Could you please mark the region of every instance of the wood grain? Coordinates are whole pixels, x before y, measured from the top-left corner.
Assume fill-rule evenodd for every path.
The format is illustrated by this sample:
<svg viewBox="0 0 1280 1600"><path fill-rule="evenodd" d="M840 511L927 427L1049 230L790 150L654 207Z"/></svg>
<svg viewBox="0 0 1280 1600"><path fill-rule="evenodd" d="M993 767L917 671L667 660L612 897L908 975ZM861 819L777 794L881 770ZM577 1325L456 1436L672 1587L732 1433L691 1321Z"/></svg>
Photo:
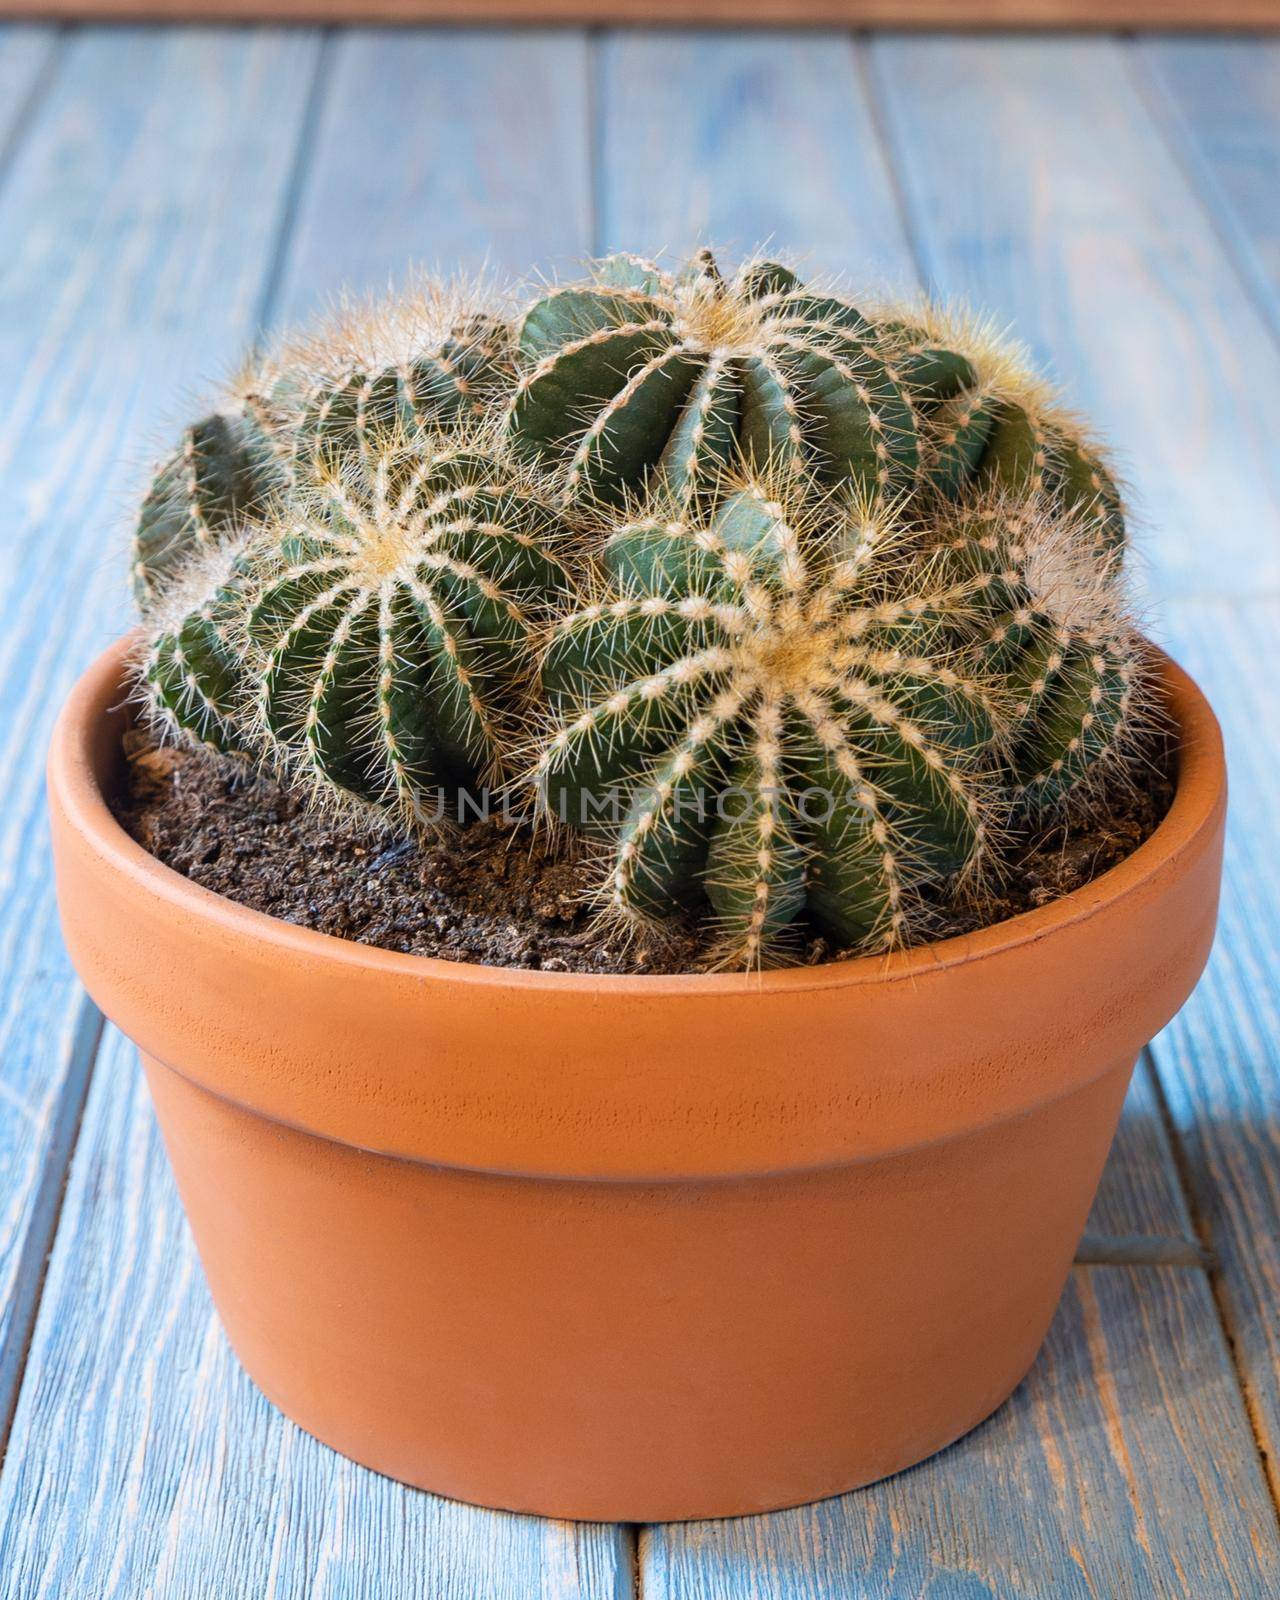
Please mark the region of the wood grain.
<svg viewBox="0 0 1280 1600"><path fill-rule="evenodd" d="M0 15L101 18L366 22L453 22L748 25L834 25L906 28L1138 28L1227 30L1280 27L1280 0L0 0Z"/></svg>
<svg viewBox="0 0 1280 1600"><path fill-rule="evenodd" d="M589 48L579 35L339 35L322 57L311 35L184 33L74 38L59 61L22 45L49 88L34 104L0 34L0 70L16 132L0 192L0 367L18 376L0 451L0 571L17 623L0 643L0 746L14 778L0 822L0 955L7 975L0 1033L0 1296L9 1283L11 1352L16 1281L37 1288L45 1242L31 1216L51 1217L74 1122L68 1075L86 1025L51 922L35 751L72 671L115 628L117 555L104 547L138 474L128 465L186 373L217 368L264 308L282 319L305 313L342 279L378 286L408 258L555 264L592 247L592 116L596 122L596 242L682 249L698 236L801 248L821 267L910 281L915 243L931 276L1024 317L1024 332L1124 416L1136 451L1153 429L1149 478L1172 533L1152 535L1162 585L1237 594L1276 577L1272 477L1257 468L1280 401L1263 323L1205 182L1113 45L877 45L878 107L845 36L605 36L589 93ZM1195 1266L1078 1268L1043 1360L1009 1407L952 1451L873 1490L777 1517L645 1532L644 1589L679 1599L924 1594L934 1597L1263 1595L1280 1587L1276 1531L1248 1424L1280 1460L1278 1159L1275 862L1280 856L1268 761L1280 724L1265 666L1277 653L1276 611L1195 600L1170 608L1164 630L1229 716L1236 817L1221 947L1203 991L1155 1047L1161 1085L1140 1068L1085 1248L1107 1257L1198 1259L1162 1128L1166 1101L1201 1233L1221 1264L1212 1284ZM112 1035L91 1090L0 1488L0 1597L343 1596L611 1597L632 1594L630 1534L485 1513L408 1491L344 1462L282 1421L239 1372L213 1319L129 1047ZM1217 1316L1228 1319L1252 1417L1244 1410ZM895 172L878 146L878 115L893 131ZM1171 449L1190 414L1192 450Z"/></svg>
<svg viewBox="0 0 1280 1600"><path fill-rule="evenodd" d="M0 1600L344 1600L420 1596L438 1600L623 1600L631 1594L631 1544L627 1531L608 1525L577 1525L479 1510L406 1488L344 1460L289 1423L258 1394L231 1354L208 1297L132 1047L112 1031L95 1075L15 1427L15 1444L0 1484Z"/></svg>
<svg viewBox="0 0 1280 1600"><path fill-rule="evenodd" d="M944 295L965 297L1011 322L1065 381L1068 393L1117 444L1134 490L1153 589L1159 592L1249 594L1280 582L1280 351L1209 224L1202 205L1138 93L1124 48L1111 41L956 40L875 40L871 54L902 188L928 277Z"/></svg>
<svg viewBox="0 0 1280 1600"><path fill-rule="evenodd" d="M1172 1157L1150 1059L1145 1053L1137 1065L1114 1144L1076 1258L1081 1261L1159 1262L1203 1265L1205 1256L1195 1232Z"/></svg>
<svg viewBox="0 0 1280 1600"><path fill-rule="evenodd" d="M1280 1149L1280 921L1275 884L1280 856L1280 818L1275 801L1276 751L1280 746L1280 603L1188 602L1169 607L1162 622L1169 645L1205 688L1223 723L1232 791L1223 902L1217 944L1204 980L1182 1013L1153 1044L1153 1055L1179 1143L1197 1221L1219 1264L1215 1284L1272 1482L1280 1506Z"/></svg>
<svg viewBox="0 0 1280 1600"><path fill-rule="evenodd" d="M383 290L413 263L451 275L483 269L516 278L574 264L591 251L587 45L581 33L442 31L414 34L361 29L335 39L324 107L318 116L274 315L284 323L307 315L344 287L358 294Z"/></svg>
<svg viewBox="0 0 1280 1600"><path fill-rule="evenodd" d="M647 1600L760 1600L784 1596L876 1600L910 1596L957 1600L1186 1600L1190 1595L1259 1600L1280 1585L1280 1540L1203 1273L1181 1267L1076 1267L1042 1356L1012 1400L976 1432L922 1465L862 1492L769 1517L649 1528L641 1534L642 1590Z"/></svg>
<svg viewBox="0 0 1280 1600"><path fill-rule="evenodd" d="M1225 244L1275 334L1280 337L1280 109L1280 42L1272 40L1141 40L1136 49L1151 78L1154 104Z"/></svg>
<svg viewBox="0 0 1280 1600"><path fill-rule="evenodd" d="M0 767L6 774L0 818L0 1425L8 1418L92 1050L85 1046L86 1014L57 929L44 820L43 753L53 717L78 668L118 630L122 613L122 512L156 435L179 406L178 386L218 370L250 334L288 173L316 42L300 33L215 34L191 31L165 35L91 32L71 41L25 127L0 182L0 371L5 374L5 425L0 438L0 583L7 623L0 645ZM20 100L21 74L8 78Z"/></svg>
<svg viewBox="0 0 1280 1600"><path fill-rule="evenodd" d="M682 255L702 241L742 254L764 245L799 256L807 267L857 281L915 287L916 269L865 93L854 42L842 34L746 33L731 38L673 33L606 34L599 57L599 248Z"/></svg>

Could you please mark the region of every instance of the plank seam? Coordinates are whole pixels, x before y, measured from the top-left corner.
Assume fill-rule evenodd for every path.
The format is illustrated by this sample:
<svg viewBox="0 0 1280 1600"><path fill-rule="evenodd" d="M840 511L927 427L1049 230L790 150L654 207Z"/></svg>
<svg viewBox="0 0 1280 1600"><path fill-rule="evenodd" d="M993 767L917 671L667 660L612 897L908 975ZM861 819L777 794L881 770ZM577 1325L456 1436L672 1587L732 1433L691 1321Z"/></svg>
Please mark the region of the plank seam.
<svg viewBox="0 0 1280 1600"><path fill-rule="evenodd" d="M643 1525L632 1523L619 1524L619 1530L623 1561L619 1562L620 1574L625 1570L630 1580L630 1589L626 1600L643 1600L643 1571L640 1544Z"/></svg>
<svg viewBox="0 0 1280 1600"><path fill-rule="evenodd" d="M338 28L326 27L319 30L319 41L311 77L298 126L296 148L285 187L276 234L271 250L254 321L255 337L260 338L270 327L275 315L300 210L318 143L318 131L329 92Z"/></svg>
<svg viewBox="0 0 1280 1600"><path fill-rule="evenodd" d="M7 135L0 145L0 186L7 180L26 135L54 81L65 56L69 35L75 30L63 24L54 30L46 51L11 124Z"/></svg>
<svg viewBox="0 0 1280 1600"><path fill-rule="evenodd" d="M870 124L878 143L889 187L909 254L914 264L917 286L929 294L932 281L926 263L926 251L917 227L914 211L910 203L892 135L890 121L873 62L870 31L860 30L850 36L855 79L861 88Z"/></svg>
<svg viewBox="0 0 1280 1600"><path fill-rule="evenodd" d="M604 210L604 172L605 166L604 135L605 125L601 87L603 43L606 30L598 26L585 29L586 70L584 95L586 127L588 235L590 253L594 258L603 255L608 247L600 233Z"/></svg>
<svg viewBox="0 0 1280 1600"><path fill-rule="evenodd" d="M11 1330L6 1349L0 1349L0 1471L4 1465L14 1417L30 1352L54 1242L61 1217L74 1153L79 1138L88 1092L103 1035L104 1018L87 995L82 995L72 1034L67 1066L58 1094L43 1163L17 1265Z"/></svg>
<svg viewBox="0 0 1280 1600"><path fill-rule="evenodd" d="M1280 1464L1273 1460L1267 1446L1262 1411L1233 1333L1231 1308L1227 1297L1225 1277L1213 1251L1212 1226L1198 1199L1198 1188L1193 1175L1190 1157L1173 1115L1160 1073L1157 1053L1149 1046L1144 1054L1150 1067L1154 1098L1161 1118L1188 1214L1199 1238L1210 1258L1206 1273L1224 1343L1241 1396L1243 1406L1280 1531Z"/></svg>
<svg viewBox="0 0 1280 1600"><path fill-rule="evenodd" d="M1268 288L1242 251L1240 238L1224 206L1216 179L1195 150L1183 113L1166 81L1145 55L1141 36L1131 35L1121 41L1126 73L1134 87L1136 96L1198 208L1208 222L1208 229L1253 309L1264 323L1273 342L1280 348L1280 309L1274 304Z"/></svg>
<svg viewBox="0 0 1280 1600"><path fill-rule="evenodd" d="M1157 1265L1208 1270L1216 1264L1213 1254L1202 1245L1188 1240L1168 1236L1143 1234L1115 1235L1086 1232L1081 1238L1074 1260L1074 1265L1109 1266Z"/></svg>

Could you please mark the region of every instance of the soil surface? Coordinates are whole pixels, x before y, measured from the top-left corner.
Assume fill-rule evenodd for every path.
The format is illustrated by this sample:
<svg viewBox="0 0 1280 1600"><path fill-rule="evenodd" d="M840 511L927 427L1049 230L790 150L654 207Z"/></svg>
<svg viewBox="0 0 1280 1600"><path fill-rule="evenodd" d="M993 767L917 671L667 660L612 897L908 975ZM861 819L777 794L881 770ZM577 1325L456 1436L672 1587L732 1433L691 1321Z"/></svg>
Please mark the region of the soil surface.
<svg viewBox="0 0 1280 1600"><path fill-rule="evenodd" d="M121 825L152 855L199 885L285 921L390 950L503 967L595 973L676 973L705 969L711 957L712 936L694 921L673 924L662 936L628 941L601 930L587 899L593 880L589 865L553 850L550 839L519 824L493 819L477 822L440 840L400 840L359 821L324 814L269 780L249 777L214 756L157 745L142 732L127 733L128 780L114 808ZM1007 880L976 903L958 907L939 897L928 935L939 939L1006 919L1078 889L1123 859L1154 831L1173 797L1169 759L1149 751L1110 785L1104 806L1016 842ZM845 953L811 930L801 929L793 958L808 965L838 958Z"/></svg>

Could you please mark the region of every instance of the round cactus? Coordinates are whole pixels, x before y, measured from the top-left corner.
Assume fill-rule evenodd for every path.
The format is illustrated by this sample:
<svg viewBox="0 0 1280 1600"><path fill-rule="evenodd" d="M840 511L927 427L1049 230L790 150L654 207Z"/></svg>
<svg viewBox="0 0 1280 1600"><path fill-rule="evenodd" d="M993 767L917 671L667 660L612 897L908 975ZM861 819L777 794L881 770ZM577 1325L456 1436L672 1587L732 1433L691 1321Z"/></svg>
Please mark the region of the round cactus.
<svg viewBox="0 0 1280 1600"><path fill-rule="evenodd" d="M724 923L726 959L755 964L773 937L803 910L844 944L901 939L920 882L977 863L994 803L980 760L1001 720L987 677L967 660L965 626L974 622L986 575L950 577L917 592L902 583L902 541L881 511L819 501L819 512L751 481L731 490L705 522L659 515L622 527L607 541L601 592L556 625L544 658L541 678L556 725L537 763L543 803L558 818L607 833L613 847L608 896L623 911L658 914L708 898Z"/></svg>
<svg viewBox="0 0 1280 1600"><path fill-rule="evenodd" d="M1121 549L1126 536L1122 494L1101 449L1033 374L1022 352L994 337L986 327L929 310L916 322L896 311L877 320L883 358L908 389L920 422L922 483L948 500L959 500L978 488L1034 497L1087 523L1102 550Z"/></svg>
<svg viewBox="0 0 1280 1600"><path fill-rule="evenodd" d="M541 677L551 720L536 761L540 801L553 816L607 840L607 901L623 916L658 917L709 901L723 926L726 963L755 965L802 912L840 945L868 949L903 941L919 913L923 886L980 866L1013 794L1065 792L1116 735L1128 714L1133 642L1096 577L1081 578L1081 526L1002 498L968 509L941 533L905 524L900 508L806 495L747 480L724 490L712 514L690 518L671 505L615 530L605 544L596 593L555 625L544 654Z"/></svg>
<svg viewBox="0 0 1280 1600"><path fill-rule="evenodd" d="M601 263L589 283L555 289L533 305L520 323L519 348L523 369L509 411L510 434L522 449L561 471L565 498L613 502L654 477L684 506L734 464L803 469L826 483L844 482L885 490L909 486L917 470L917 425L904 383L892 374L877 347L876 330L854 306L836 296L808 291L788 268L765 261L749 262L728 282L709 253L703 251L675 277L636 257L616 256Z"/></svg>
<svg viewBox="0 0 1280 1600"><path fill-rule="evenodd" d="M253 579L254 560L243 537L229 540L189 563L167 593L158 615L154 615L141 670L146 702L154 719L166 730L224 755L248 759L253 744L244 725L246 682L242 664L243 626Z"/></svg>
<svg viewBox="0 0 1280 1600"><path fill-rule="evenodd" d="M388 433L475 422L513 380L514 334L500 315L474 308L478 292L421 284L413 290L370 305L343 308L311 335L283 341L277 349L253 355L230 387L220 409L187 429L177 447L160 463L143 501L134 535L131 570L135 595L144 615L155 609L173 578L253 520L261 518L298 468L306 479L318 457L332 466L351 453L379 445Z"/></svg>
<svg viewBox="0 0 1280 1600"><path fill-rule="evenodd" d="M928 310L859 309L768 261L749 262L727 280L705 250L678 274L625 255L598 264L590 281L542 294L518 325L431 286L368 310L343 310L312 336L287 341L248 368L218 413L193 427L152 485L135 538L135 585L151 630L140 672L151 711L170 732L273 769L319 795L346 797L402 822L425 826L512 775L511 750L529 747L542 811L598 841L601 898L616 916L658 921L682 908L719 920L721 964L755 966L778 958L804 927L851 951L884 948L920 936L938 905L999 870L1009 826L1025 831L1103 781L1142 724L1144 668L1121 577L1124 507L1104 456L1009 347L975 325Z"/></svg>
<svg viewBox="0 0 1280 1600"><path fill-rule="evenodd" d="M1111 748L1131 742L1138 713L1136 698L1141 647L1116 580L1116 557L1099 562L1094 543L1096 527L1089 514L1046 515L1034 496L1020 501L998 493L964 509L940 533L936 565L957 583L986 575L988 582L982 593L979 650L983 670L996 674L1009 716L1005 767L1015 798L1025 807L1040 808L1069 796L1084 779L1097 773Z"/></svg>
<svg viewBox="0 0 1280 1600"><path fill-rule="evenodd" d="M335 464L349 454L380 450L388 432L398 430L410 439L416 431L469 422L484 415L487 403L508 383L512 370L511 332L499 318L476 313L459 320L439 342L384 363L377 354L388 342L385 337L368 337L363 349L353 350L350 360L315 377L298 398L290 432L295 456L304 463L317 456Z"/></svg>
<svg viewBox="0 0 1280 1600"><path fill-rule="evenodd" d="M503 755L533 682L532 612L564 584L563 569L545 545L557 532L556 516L525 473L502 463L483 443L449 434L388 433L339 467L320 466L304 483L300 479L222 573L154 637L145 670L150 691L166 719L217 749L263 752L325 791L345 794L419 821L431 821L458 789L503 770Z"/></svg>
<svg viewBox="0 0 1280 1600"><path fill-rule="evenodd" d="M210 415L186 429L178 446L159 465L141 507L133 539L131 574L136 599L144 613L155 607L167 587L192 561L215 549L247 520L262 513L283 480L270 440L248 413L227 411Z"/></svg>

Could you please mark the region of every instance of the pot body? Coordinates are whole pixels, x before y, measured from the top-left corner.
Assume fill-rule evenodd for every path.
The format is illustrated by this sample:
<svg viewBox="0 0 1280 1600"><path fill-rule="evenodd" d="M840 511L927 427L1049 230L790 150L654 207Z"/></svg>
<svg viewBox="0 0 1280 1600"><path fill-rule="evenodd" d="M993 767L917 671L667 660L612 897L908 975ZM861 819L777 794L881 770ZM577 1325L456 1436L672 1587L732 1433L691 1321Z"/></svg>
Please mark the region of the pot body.
<svg viewBox="0 0 1280 1600"><path fill-rule="evenodd" d="M566 1517L651 1521L762 1511L843 1491L921 1460L988 1416L1022 1378L1047 1330L1103 1166L1137 1051L1181 1003L1206 959L1214 922L1226 791L1216 724L1194 687L1169 664L1164 676L1183 739L1177 798L1166 822L1134 856L1076 896L982 933L898 956L760 976L606 979L473 968L368 950L280 924L202 891L148 858L115 824L103 800L119 765L119 650L90 669L60 722L49 769L59 892L68 942L91 994L140 1046L165 1139L215 1301L240 1359L270 1398L307 1429L361 1463L463 1500Z"/></svg>

